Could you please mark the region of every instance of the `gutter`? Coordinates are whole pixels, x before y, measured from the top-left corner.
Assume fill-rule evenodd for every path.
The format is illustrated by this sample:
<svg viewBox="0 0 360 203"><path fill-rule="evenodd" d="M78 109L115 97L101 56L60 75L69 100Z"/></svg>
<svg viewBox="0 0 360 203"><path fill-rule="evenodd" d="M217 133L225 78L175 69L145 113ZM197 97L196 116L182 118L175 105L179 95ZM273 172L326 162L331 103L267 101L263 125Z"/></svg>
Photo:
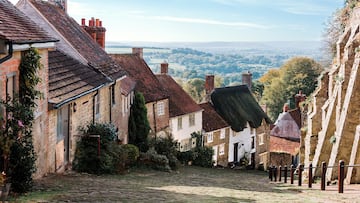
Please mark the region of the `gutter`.
<svg viewBox="0 0 360 203"><path fill-rule="evenodd" d="M57 104L53 105L54 110L55 109L58 109L59 108L67 103L71 102L83 96L98 90L106 85L104 84L101 85L97 87L82 93L70 98L63 101Z"/></svg>
<svg viewBox="0 0 360 203"><path fill-rule="evenodd" d="M0 64L10 59L13 55L13 42L11 41L9 41L8 55L7 55L3 58L0 59Z"/></svg>

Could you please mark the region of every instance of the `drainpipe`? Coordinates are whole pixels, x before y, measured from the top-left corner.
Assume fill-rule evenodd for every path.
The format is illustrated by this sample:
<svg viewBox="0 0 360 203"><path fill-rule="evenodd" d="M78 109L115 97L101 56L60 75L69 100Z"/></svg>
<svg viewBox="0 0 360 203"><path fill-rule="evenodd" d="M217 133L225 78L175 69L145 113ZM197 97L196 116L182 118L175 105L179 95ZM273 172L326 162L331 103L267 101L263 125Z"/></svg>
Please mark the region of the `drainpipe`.
<svg viewBox="0 0 360 203"><path fill-rule="evenodd" d="M156 125L156 111L154 110L156 110L155 106L157 103L158 102L154 102L153 105L153 113L154 125L155 139L156 139L157 128Z"/></svg>
<svg viewBox="0 0 360 203"><path fill-rule="evenodd" d="M9 41L8 55L3 58L0 59L0 64L8 60L12 57L13 53L13 45L12 41Z"/></svg>

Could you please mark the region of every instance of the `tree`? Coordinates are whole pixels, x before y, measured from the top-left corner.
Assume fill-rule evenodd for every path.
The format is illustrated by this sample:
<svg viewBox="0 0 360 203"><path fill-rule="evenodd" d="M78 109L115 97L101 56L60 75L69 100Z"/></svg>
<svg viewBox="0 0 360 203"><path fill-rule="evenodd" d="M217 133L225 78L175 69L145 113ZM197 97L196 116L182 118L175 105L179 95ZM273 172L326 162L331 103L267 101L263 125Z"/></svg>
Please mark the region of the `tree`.
<svg viewBox="0 0 360 203"><path fill-rule="evenodd" d="M130 110L129 125L128 127L129 131L129 144L132 144L138 147L141 152L146 152L149 148L148 134L149 134L151 128L150 127L149 122L147 116L147 109L146 109L144 96L140 92L136 92L135 94L134 101L133 105L132 105Z"/></svg>
<svg viewBox="0 0 360 203"><path fill-rule="evenodd" d="M326 24L325 27L324 39L325 49L334 57L336 53L336 45L337 41L342 33L344 33L346 25L349 23L349 20L352 12L355 7L359 4L360 0L345 0L343 8L336 11L335 11Z"/></svg>
<svg viewBox="0 0 360 203"><path fill-rule="evenodd" d="M197 102L201 102L203 99L205 95L205 82L203 79L195 78L194 79L190 79L186 82L184 86L184 90Z"/></svg>
<svg viewBox="0 0 360 203"><path fill-rule="evenodd" d="M304 57L295 57L286 62L278 71L280 77L268 77L265 81L266 81L263 96L261 102L266 104L269 110L269 114L272 119L276 119L278 115L281 111L284 104L288 102L293 103L294 98L295 94L301 90L304 94L309 95L315 90L318 76L320 75L323 69L320 64L319 64L312 59Z"/></svg>

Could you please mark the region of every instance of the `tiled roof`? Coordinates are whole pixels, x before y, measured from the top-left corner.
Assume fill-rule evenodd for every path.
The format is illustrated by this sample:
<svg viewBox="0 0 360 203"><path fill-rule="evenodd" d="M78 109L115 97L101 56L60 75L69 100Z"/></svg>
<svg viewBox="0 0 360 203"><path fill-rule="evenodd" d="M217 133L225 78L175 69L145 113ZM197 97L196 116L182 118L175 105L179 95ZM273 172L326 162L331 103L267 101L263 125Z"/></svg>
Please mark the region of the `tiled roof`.
<svg viewBox="0 0 360 203"><path fill-rule="evenodd" d="M200 106L194 101L170 75L164 74L158 74L160 75L156 75L161 84L167 92L169 96L169 115L170 117L174 117L178 116L192 113L197 112L202 110Z"/></svg>
<svg viewBox="0 0 360 203"><path fill-rule="evenodd" d="M246 85L242 85L238 86L234 86L222 88L217 88L212 92L211 97L211 101L215 109L231 126L231 128L237 132L242 131L246 126L248 122L252 128L256 128L260 126L264 119L267 123L271 123L271 121L264 111L262 109Z"/></svg>
<svg viewBox="0 0 360 203"><path fill-rule="evenodd" d="M58 40L49 36L45 31L40 28L32 21L27 17L11 3L6 0L0 0L0 38L10 40L18 44L28 43L45 42L54 42Z"/></svg>
<svg viewBox="0 0 360 203"><path fill-rule="evenodd" d="M298 126L300 130L302 126L301 121L301 112L299 108L295 108L297 109L293 109L288 111L289 113L296 123Z"/></svg>
<svg viewBox="0 0 360 203"><path fill-rule="evenodd" d="M61 9L56 6L44 1L27 0L27 2L30 2L52 26L47 25L47 23L39 23L41 27L43 25L45 30L55 28L66 40L59 41L62 43L68 43L73 48L84 58L93 66L98 69L107 76L115 80L125 75L126 73L119 65L114 62L100 46L97 42L90 37L90 36L77 22ZM32 17L39 18L26 8L26 1L22 9ZM69 53L65 50L62 50L66 53ZM59 49L62 49L61 45Z"/></svg>
<svg viewBox="0 0 360 203"><path fill-rule="evenodd" d="M209 132L224 128L231 126L216 112L214 108L210 103L207 102L205 103L200 104L200 107L204 110L202 118L203 118L202 124L203 128L206 132Z"/></svg>
<svg viewBox="0 0 360 203"><path fill-rule="evenodd" d="M70 57L59 51L49 51L49 100L54 104L58 104L72 98L85 93L99 87L104 83L108 82L108 79L98 72L90 67L83 64L75 60Z"/></svg>
<svg viewBox="0 0 360 203"><path fill-rule="evenodd" d="M111 54L112 58L125 69L132 79L136 80L136 85L135 90L141 92L144 96L146 104L147 103L156 101L168 98L168 95L162 86L157 78L153 73L146 63L142 58L135 54Z"/></svg>
<svg viewBox="0 0 360 203"><path fill-rule="evenodd" d="M129 77L125 77L125 78L121 80L121 93L125 95L128 95L133 90L134 90L136 83L133 79Z"/></svg>

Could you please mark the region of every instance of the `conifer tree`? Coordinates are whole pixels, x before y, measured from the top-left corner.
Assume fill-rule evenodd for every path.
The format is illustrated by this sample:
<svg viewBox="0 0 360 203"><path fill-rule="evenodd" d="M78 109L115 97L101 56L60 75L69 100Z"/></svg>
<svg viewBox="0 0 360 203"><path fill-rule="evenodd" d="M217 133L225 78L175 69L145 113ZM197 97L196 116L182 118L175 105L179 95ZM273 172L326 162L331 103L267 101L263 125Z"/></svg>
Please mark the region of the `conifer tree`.
<svg viewBox="0 0 360 203"><path fill-rule="evenodd" d="M134 99L134 102L131 107L129 121L129 144L132 144L138 147L140 151L145 152L149 149L149 145L148 136L150 129L149 120L148 122L147 115L147 109L146 109L144 96L140 93L136 91Z"/></svg>

